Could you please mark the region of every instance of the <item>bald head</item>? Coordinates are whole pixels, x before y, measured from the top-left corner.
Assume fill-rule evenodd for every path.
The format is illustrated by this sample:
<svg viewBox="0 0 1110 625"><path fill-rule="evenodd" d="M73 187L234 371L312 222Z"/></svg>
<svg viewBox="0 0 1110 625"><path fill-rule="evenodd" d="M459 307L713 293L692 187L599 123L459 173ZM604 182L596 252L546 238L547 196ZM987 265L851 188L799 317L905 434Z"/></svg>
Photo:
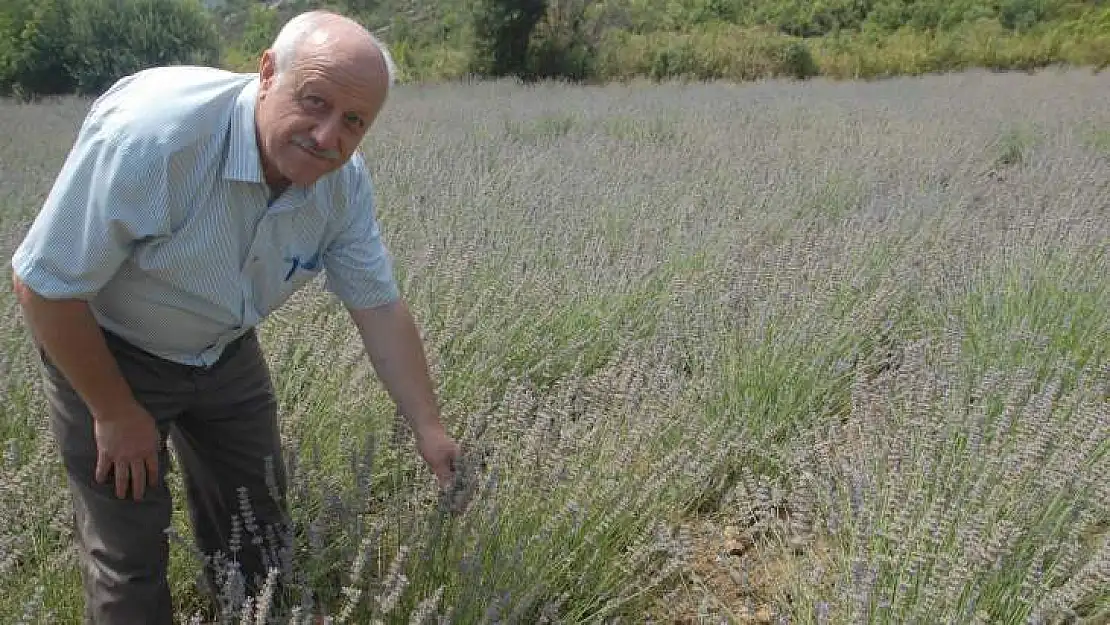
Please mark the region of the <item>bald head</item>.
<svg viewBox="0 0 1110 625"><path fill-rule="evenodd" d="M384 77L388 86L396 82L396 67L386 46L361 25L347 17L326 11L310 11L296 16L287 22L280 31L271 46L278 76L282 79L304 56L336 54L351 57L358 70L365 71L369 79Z"/></svg>

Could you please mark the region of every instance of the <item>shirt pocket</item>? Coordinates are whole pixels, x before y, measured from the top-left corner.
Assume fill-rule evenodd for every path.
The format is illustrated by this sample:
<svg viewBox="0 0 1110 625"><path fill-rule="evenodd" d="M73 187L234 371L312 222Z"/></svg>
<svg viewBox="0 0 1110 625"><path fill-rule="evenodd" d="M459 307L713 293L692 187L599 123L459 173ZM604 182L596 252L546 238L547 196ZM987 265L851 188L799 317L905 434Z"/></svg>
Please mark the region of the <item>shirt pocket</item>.
<svg viewBox="0 0 1110 625"><path fill-rule="evenodd" d="M263 255L266 259L258 268L254 276L254 307L259 317L264 317L284 305L289 298L319 275L323 266L323 251L318 249L319 241L308 240L299 242L275 243L267 246Z"/></svg>
<svg viewBox="0 0 1110 625"><path fill-rule="evenodd" d="M264 316L282 306L292 295L310 282L322 272L322 253L314 250L299 250L287 249L279 252L276 263L269 270L266 282L269 287L258 303L259 313Z"/></svg>
<svg viewBox="0 0 1110 625"><path fill-rule="evenodd" d="M296 292L313 280L322 272L325 241L325 220L320 211L308 205L293 212L276 214L268 217L266 230L259 230L260 246L267 260L263 269L263 275L256 276L262 291L255 293L255 307L260 316L265 316L281 306Z"/></svg>
<svg viewBox="0 0 1110 625"><path fill-rule="evenodd" d="M282 279L286 287L296 291L320 274L322 267L322 251L313 251L309 253L287 253L282 257L284 273Z"/></svg>

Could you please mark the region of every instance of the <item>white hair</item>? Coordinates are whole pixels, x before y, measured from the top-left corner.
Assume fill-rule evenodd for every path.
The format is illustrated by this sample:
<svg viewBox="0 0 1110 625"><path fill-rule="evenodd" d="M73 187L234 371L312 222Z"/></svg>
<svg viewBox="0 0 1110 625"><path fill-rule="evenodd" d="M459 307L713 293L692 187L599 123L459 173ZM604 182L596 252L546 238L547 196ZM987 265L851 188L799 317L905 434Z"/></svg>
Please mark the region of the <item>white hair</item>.
<svg viewBox="0 0 1110 625"><path fill-rule="evenodd" d="M298 15L292 18L282 27L271 46L275 54L276 76L280 79L290 68L298 56L301 44L310 35L318 31L324 18L331 14L321 11L309 11ZM389 86L396 82L397 69L392 57L384 43L371 33L366 31L372 42L378 49L386 66Z"/></svg>

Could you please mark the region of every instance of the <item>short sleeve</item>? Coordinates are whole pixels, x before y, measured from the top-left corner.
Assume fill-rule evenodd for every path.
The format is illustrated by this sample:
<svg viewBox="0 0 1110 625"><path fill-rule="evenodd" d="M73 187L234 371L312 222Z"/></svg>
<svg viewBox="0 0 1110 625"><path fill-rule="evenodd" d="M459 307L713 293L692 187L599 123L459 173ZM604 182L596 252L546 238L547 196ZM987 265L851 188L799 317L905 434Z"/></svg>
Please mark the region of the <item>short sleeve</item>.
<svg viewBox="0 0 1110 625"><path fill-rule="evenodd" d="M39 213L12 258L12 267L21 280L43 297L90 299L111 279L139 240L163 234L168 222L164 198L165 162L153 143L130 138L118 130L109 132L98 120L91 117L86 120Z"/></svg>
<svg viewBox="0 0 1110 625"><path fill-rule="evenodd" d="M380 226L376 214L372 186L367 172L361 167L356 167L346 200L345 216L336 236L324 251L323 261L326 277L326 287L350 308L367 308L387 304L398 299L400 294L393 272L392 259L382 239Z"/></svg>

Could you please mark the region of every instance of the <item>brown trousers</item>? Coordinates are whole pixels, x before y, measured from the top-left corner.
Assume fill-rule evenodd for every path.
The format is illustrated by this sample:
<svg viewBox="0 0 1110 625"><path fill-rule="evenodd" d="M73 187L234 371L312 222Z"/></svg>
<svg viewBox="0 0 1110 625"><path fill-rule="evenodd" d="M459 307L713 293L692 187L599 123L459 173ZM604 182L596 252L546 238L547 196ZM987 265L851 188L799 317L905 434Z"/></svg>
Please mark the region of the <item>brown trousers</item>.
<svg viewBox="0 0 1110 625"><path fill-rule="evenodd" d="M85 622L89 625L172 625L173 610L167 578L169 546L165 530L170 526L173 502L164 477L170 469L168 439L181 470L196 545L205 556L215 556L200 582L216 607L220 595L241 607L243 595L258 594L268 566L287 566L289 519L286 503L286 481L270 373L253 330L227 349L219 362L211 367L190 367L155 357L106 332L107 344L138 401L154 416L162 436L158 486L146 490L142 501L116 497L111 474L104 484L95 483L96 444L90 412L41 348L49 413L71 490L85 599ZM229 565L237 562L242 575L227 585Z"/></svg>

